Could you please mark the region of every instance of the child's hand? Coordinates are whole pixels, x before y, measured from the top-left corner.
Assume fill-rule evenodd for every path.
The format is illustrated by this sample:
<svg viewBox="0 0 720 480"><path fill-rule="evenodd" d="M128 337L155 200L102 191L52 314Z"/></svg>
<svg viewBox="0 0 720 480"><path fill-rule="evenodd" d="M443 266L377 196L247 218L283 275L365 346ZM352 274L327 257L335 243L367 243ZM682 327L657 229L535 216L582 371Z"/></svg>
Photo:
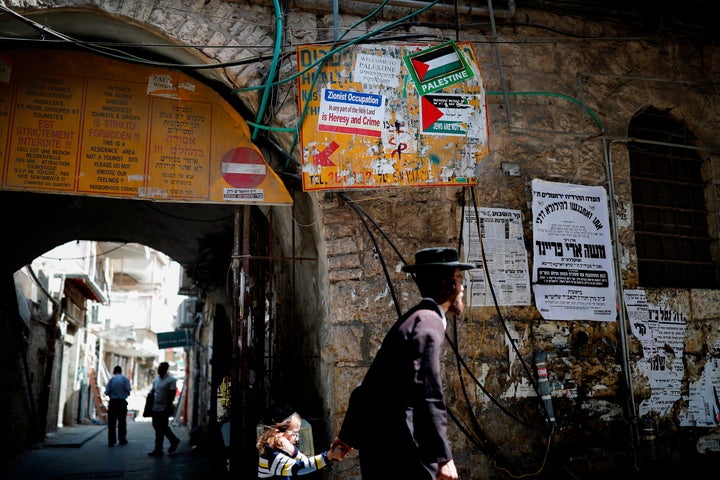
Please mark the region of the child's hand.
<svg viewBox="0 0 720 480"><path fill-rule="evenodd" d="M296 449L296 445L289 440L283 436L282 436L280 441L281 445L281 449L289 455L291 456L295 454Z"/></svg>

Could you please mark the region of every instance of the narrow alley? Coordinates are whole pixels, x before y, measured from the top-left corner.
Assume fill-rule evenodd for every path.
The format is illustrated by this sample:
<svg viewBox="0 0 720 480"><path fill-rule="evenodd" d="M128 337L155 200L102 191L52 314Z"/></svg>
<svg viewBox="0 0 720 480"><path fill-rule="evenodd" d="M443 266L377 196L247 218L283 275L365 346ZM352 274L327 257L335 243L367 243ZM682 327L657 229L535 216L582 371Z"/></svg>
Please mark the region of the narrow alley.
<svg viewBox="0 0 720 480"><path fill-rule="evenodd" d="M174 431L181 439L180 448L173 454L165 453L164 457L150 457L146 454L153 449L154 433L150 419L139 418L128 421L128 444L109 448L107 444L107 425L82 425L62 428L46 438L44 443L35 449L28 450L19 455L15 462L0 466L0 480L66 479L129 478L136 480L157 480L170 479L181 480L202 478L211 474L213 478L224 479L224 466L220 460L216 460L207 452L193 448L190 442L190 433L184 426L172 425Z"/></svg>

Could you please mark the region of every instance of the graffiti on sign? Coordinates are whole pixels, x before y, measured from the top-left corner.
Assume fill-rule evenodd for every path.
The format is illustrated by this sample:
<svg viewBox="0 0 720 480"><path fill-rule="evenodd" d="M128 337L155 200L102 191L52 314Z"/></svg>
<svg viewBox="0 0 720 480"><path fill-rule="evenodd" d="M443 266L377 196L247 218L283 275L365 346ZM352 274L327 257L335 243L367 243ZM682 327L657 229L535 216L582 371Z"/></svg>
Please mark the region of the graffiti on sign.
<svg viewBox="0 0 720 480"><path fill-rule="evenodd" d="M298 48L300 113L305 115L300 131L302 148L302 177L304 191L321 190L415 186L462 186L475 184L476 168L488 152L488 132L485 94L480 69L470 42L452 43L437 45L357 45L333 52L325 45L311 45Z"/></svg>

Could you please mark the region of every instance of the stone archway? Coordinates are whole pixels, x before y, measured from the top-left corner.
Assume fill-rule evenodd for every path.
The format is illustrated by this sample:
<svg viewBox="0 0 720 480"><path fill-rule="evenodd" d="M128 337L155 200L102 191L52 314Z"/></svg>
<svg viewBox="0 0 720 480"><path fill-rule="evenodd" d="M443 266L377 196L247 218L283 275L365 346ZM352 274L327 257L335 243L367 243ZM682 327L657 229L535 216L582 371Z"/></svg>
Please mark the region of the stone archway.
<svg viewBox="0 0 720 480"><path fill-rule="evenodd" d="M313 208L298 216L291 208L253 207L247 210L237 205L183 202L177 203L64 194L0 190L2 204L14 206L7 209L3 220L9 233L6 244L15 251L0 261L0 275L11 277L13 272L52 247L74 239L90 239L141 243L163 252L186 267L203 267L192 269L204 276L203 281L219 290L225 289L229 268L237 257L236 243L245 241L238 227L238 210L251 211L258 228L250 239L259 249L250 251L252 268L277 262L281 266L268 275L267 282L278 285L278 293L270 300L278 303L272 307L275 315L290 323L295 316L296 277L316 278L317 262L307 262L317 257L316 227L299 231L303 246L296 250L296 243L294 218L300 216L303 223L312 224ZM176 48L168 53L153 45L169 40L165 37L136 22L107 15L99 11L57 9L42 11L42 17L45 24L79 38L97 40L98 31L108 40L120 42L131 38L136 45L139 39L150 45L142 50L158 58L170 58L174 61L197 64L201 57L190 48ZM253 333L259 337L258 344L251 347L259 350L263 348L266 308L264 289L255 297L251 296L252 314L257 320ZM212 300L223 306L230 322L236 321L238 313L232 302L233 292L223 292ZM310 294L299 301L304 311L317 312L321 294L316 288L302 288ZM229 88L228 82L220 75L203 73L197 74L208 84L226 93ZM10 287L1 295L9 306L3 316L9 318L13 316L13 291ZM5 380L13 377L14 362L7 362L7 369L0 373ZM254 418L258 413L250 410L246 427L254 429ZM265 144L262 151L271 158L274 150L272 144ZM304 264L297 271L294 267L295 257L304 257ZM313 382L298 380L299 384L311 390ZM18 392L12 398L24 402L24 392ZM20 36L25 35L26 24L16 30ZM232 103L241 113L245 107L236 101ZM315 374L313 369L308 369L304 376L310 378ZM17 438L17 446L26 443L27 439ZM14 349L9 349L8 358L13 360ZM242 443L254 445L254 438L249 441L245 438ZM212 260L202 253L213 251ZM9 334L0 341L11 341ZM300 358L301 354L292 354L293 359ZM302 341L312 344L312 339Z"/></svg>

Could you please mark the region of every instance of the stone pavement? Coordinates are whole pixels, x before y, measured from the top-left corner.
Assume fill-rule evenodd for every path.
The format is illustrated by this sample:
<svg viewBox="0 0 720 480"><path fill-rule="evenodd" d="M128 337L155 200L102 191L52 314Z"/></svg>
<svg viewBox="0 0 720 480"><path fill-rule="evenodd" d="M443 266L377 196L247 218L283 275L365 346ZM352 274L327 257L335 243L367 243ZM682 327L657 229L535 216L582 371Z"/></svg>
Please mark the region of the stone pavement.
<svg viewBox="0 0 720 480"><path fill-rule="evenodd" d="M108 447L106 425L85 425L60 428L57 433L47 435L44 443L40 447L21 453L13 464L0 465L0 480L88 479L121 477L136 480L185 480L210 477L221 478L227 476L225 465L194 449L188 442L189 433L186 427L171 423L174 432L182 441L176 453L168 454L169 442L165 441L165 455L161 457L148 457L147 453L153 449L154 431L148 418L128 419L128 445Z"/></svg>

